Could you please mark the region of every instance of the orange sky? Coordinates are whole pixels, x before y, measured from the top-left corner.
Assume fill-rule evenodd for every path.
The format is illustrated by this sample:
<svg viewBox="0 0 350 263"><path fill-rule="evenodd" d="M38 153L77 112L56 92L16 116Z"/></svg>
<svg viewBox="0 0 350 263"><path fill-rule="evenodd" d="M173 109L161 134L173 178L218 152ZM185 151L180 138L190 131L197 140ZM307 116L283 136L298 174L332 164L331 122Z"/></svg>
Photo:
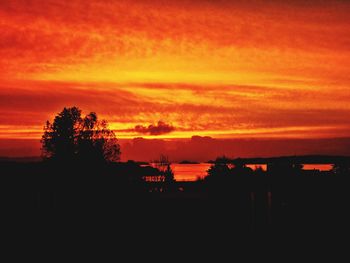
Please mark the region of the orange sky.
<svg viewBox="0 0 350 263"><path fill-rule="evenodd" d="M189 138L193 135L208 136L215 138L277 138L326 138L350 136L350 48L350 1L290 1L286 4L279 1L200 1L194 0L162 1L54 0L3 0L0 4L0 139L31 139L40 138L43 124L65 106L78 106L85 112L94 111L107 120L116 131L119 138L131 138L141 136L147 138ZM146 132L150 125L157 126L158 120L172 128L162 134L152 135ZM138 124L145 129L134 129Z"/></svg>

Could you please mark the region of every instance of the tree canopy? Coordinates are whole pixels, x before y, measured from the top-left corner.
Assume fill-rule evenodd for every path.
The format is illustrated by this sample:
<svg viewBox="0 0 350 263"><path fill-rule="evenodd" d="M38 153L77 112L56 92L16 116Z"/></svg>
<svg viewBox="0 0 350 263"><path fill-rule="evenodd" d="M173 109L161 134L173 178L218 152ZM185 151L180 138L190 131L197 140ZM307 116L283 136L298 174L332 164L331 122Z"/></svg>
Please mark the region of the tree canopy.
<svg viewBox="0 0 350 263"><path fill-rule="evenodd" d="M104 120L99 120L97 115L94 111L82 118L81 110L77 107L65 108L55 116L53 123L47 121L44 129L44 133L41 140L42 146L42 154L45 159L49 159L57 161L72 161L107 162L118 161L120 157L120 147L114 132L108 128L108 123Z"/></svg>

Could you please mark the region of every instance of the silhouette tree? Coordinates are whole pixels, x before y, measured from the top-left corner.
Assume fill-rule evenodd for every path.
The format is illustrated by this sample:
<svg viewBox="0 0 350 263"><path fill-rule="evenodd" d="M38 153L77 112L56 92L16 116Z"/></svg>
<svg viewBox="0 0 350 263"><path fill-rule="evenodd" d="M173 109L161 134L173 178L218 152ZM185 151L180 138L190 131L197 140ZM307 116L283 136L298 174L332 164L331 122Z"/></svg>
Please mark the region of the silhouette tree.
<svg viewBox="0 0 350 263"><path fill-rule="evenodd" d="M42 146L42 156L46 159L64 162L75 161L107 161L107 162L119 160L120 154L120 147L113 131L108 128L107 122L98 120L97 114L92 112L83 118L81 116L81 110L75 106L70 108L64 108L54 119L53 123L47 121L44 129L44 133L41 140Z"/></svg>
<svg viewBox="0 0 350 263"><path fill-rule="evenodd" d="M216 162L214 165L210 166L210 167L207 171L207 175L206 179L216 178L217 179L229 177L231 175L231 171L229 167L226 163L222 163Z"/></svg>
<svg viewBox="0 0 350 263"><path fill-rule="evenodd" d="M172 171L171 167L169 162L167 165L167 167L164 173L165 177L165 182L167 183L171 183L175 181L174 176L173 169Z"/></svg>
<svg viewBox="0 0 350 263"><path fill-rule="evenodd" d="M207 175L205 179L205 180L210 181L217 180L215 181L220 181L224 182L231 179L234 179L234 177L250 176L254 174L252 169L246 166L246 165L243 160L239 158L232 160L224 156L222 157L218 157L215 162L207 171Z"/></svg>
<svg viewBox="0 0 350 263"><path fill-rule="evenodd" d="M156 167L160 172L160 174L164 176L164 182L166 183L170 183L174 181L174 174L171 168L171 162L170 162L168 157L164 155L160 155L159 160L157 160L155 161Z"/></svg>

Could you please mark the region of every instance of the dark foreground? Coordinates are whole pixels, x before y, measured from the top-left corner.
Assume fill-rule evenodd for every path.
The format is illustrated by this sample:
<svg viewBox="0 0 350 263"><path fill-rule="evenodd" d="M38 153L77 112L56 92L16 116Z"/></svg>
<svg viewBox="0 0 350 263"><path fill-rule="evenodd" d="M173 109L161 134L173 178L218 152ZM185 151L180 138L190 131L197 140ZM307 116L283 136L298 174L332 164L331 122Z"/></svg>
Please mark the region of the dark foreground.
<svg viewBox="0 0 350 263"><path fill-rule="evenodd" d="M21 241L39 245L37 249L51 249L63 244L68 247L98 245L119 247L120 243L129 248L138 247L146 247L152 250L188 250L213 246L230 247L235 243L250 244L257 243L262 246L282 245L286 240L297 239L299 244L308 240L324 242L341 240L349 234L349 206L350 196L348 176L295 176L280 176L265 174L261 176L239 177L195 182L147 183L129 174L109 174L109 170L59 167L44 167L40 164L12 165L3 166L0 180L0 203L2 218L2 233L8 232L8 243Z"/></svg>

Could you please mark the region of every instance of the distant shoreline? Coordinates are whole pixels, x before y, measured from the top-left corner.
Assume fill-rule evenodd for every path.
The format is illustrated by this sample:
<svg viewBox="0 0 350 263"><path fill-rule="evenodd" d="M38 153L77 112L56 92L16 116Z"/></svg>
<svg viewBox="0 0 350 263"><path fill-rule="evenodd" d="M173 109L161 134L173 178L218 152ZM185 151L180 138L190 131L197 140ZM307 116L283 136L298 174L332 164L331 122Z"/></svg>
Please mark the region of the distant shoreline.
<svg viewBox="0 0 350 263"><path fill-rule="evenodd" d="M192 161L185 160L178 162L178 164L200 164L200 162Z"/></svg>
<svg viewBox="0 0 350 263"><path fill-rule="evenodd" d="M292 162L304 164L327 164L331 163L338 162L350 161L350 156L342 155L297 155L293 156L285 156L265 157L243 158L227 158L220 160L228 163L234 163L238 161L242 163L249 164L260 164L274 162ZM38 162L43 161L42 156L24 156L14 157L4 156L0 156L0 162ZM209 164L213 164L218 160L210 160L202 162L187 160L183 160L179 162L172 162L175 164L199 164L204 163ZM121 163L134 162L141 165L149 165L152 163L145 161L128 160L126 161L121 161Z"/></svg>

